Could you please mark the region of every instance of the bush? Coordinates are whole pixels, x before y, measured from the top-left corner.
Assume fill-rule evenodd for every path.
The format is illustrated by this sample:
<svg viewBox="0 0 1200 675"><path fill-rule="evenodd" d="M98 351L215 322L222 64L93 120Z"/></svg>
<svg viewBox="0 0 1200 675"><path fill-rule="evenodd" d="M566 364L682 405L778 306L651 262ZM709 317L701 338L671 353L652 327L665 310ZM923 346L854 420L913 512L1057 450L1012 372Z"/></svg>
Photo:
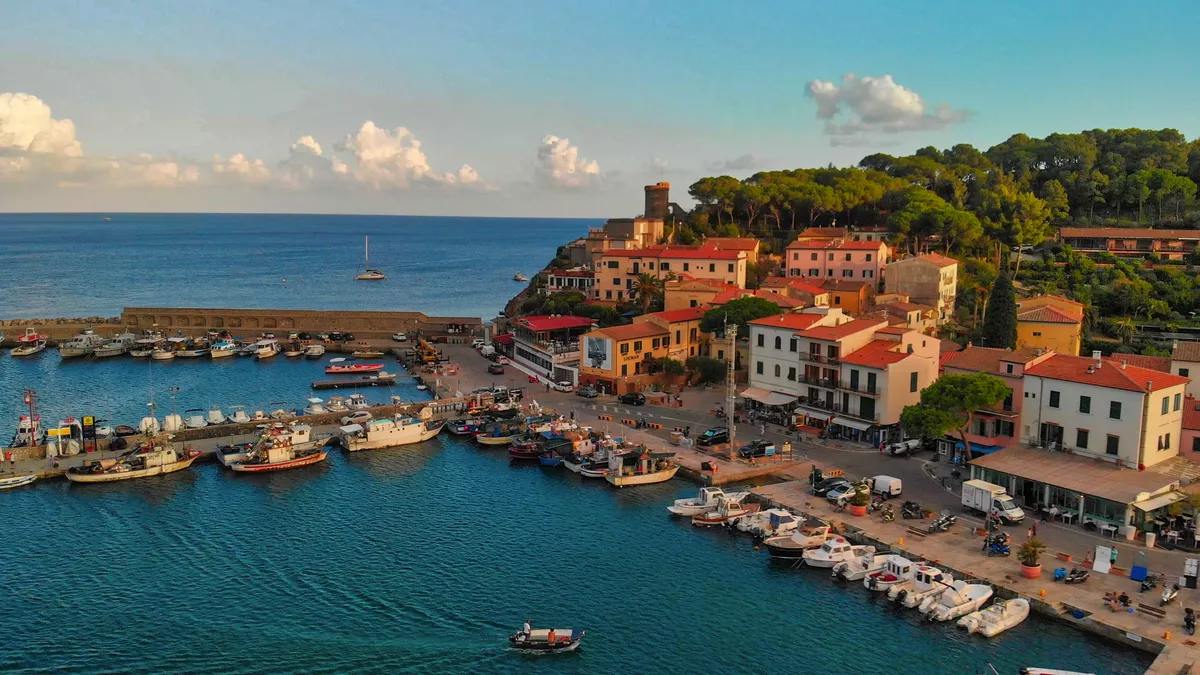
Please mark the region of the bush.
<svg viewBox="0 0 1200 675"><path fill-rule="evenodd" d="M1039 540L1031 539L1022 544L1018 550L1017 555L1023 565L1030 567L1034 567L1040 565L1040 555L1044 553L1047 548L1045 544Z"/></svg>
<svg viewBox="0 0 1200 675"><path fill-rule="evenodd" d="M868 492L860 489L855 494L850 503L855 506L861 507L869 505L870 501L870 496Z"/></svg>
<svg viewBox="0 0 1200 675"><path fill-rule="evenodd" d="M726 364L722 361L709 357L689 357L685 363L687 369L694 371L699 375L698 383L718 383L724 381L726 370Z"/></svg>

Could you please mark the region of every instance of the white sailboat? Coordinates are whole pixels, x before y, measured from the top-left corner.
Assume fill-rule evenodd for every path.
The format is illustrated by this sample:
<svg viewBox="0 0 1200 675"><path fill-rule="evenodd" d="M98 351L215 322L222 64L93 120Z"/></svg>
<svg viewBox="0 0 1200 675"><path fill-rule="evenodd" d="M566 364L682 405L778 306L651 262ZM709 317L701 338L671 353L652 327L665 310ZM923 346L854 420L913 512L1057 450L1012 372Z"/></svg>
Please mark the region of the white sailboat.
<svg viewBox="0 0 1200 675"><path fill-rule="evenodd" d="M369 263L369 237L364 236L364 265L365 271L355 276L355 280L382 280L386 278L383 272L377 269L370 268Z"/></svg>

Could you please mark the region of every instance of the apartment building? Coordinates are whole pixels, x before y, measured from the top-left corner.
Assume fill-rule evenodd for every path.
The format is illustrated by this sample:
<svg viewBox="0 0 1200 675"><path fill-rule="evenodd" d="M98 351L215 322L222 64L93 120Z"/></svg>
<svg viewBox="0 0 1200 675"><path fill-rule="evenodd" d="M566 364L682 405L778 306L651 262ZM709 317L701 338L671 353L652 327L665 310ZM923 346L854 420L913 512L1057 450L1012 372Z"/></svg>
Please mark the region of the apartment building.
<svg viewBox="0 0 1200 675"><path fill-rule="evenodd" d="M1068 355L1079 355L1081 343L1084 305L1060 296L1046 295L1029 298L1024 298L1017 301L1018 338L1017 343L1019 347L1033 347Z"/></svg>
<svg viewBox="0 0 1200 675"><path fill-rule="evenodd" d="M1200 399L1200 342L1194 341L1177 341L1173 347L1170 364L1170 372L1190 380L1186 388L1187 395Z"/></svg>
<svg viewBox="0 0 1200 675"><path fill-rule="evenodd" d="M943 322L953 317L956 298L958 264L956 260L937 254L925 254L919 256L900 259L887 264L884 275L884 285L886 293L899 293L909 296L911 302L937 308L939 321Z"/></svg>
<svg viewBox="0 0 1200 675"><path fill-rule="evenodd" d="M880 241L856 241L844 239L800 239L787 245L782 264L782 274L789 277L830 278L865 281L876 284L882 279L887 260L887 245Z"/></svg>
<svg viewBox="0 0 1200 675"><path fill-rule="evenodd" d="M595 271L594 300L620 302L629 300L637 294L633 293L638 274L645 272L660 278L669 278L674 275L687 275L694 279L712 279L744 288L746 279L747 253L740 250L727 250L690 246L660 246L643 249L623 250L609 250L598 257Z"/></svg>
<svg viewBox="0 0 1200 675"><path fill-rule="evenodd" d="M704 308L686 308L638 316L633 324L595 329L583 336L583 356L580 368L580 384L592 385L603 393L620 394L644 390L661 374L660 359L669 358L682 362L693 356L708 356L712 336L699 330L699 324L704 312Z"/></svg>
<svg viewBox="0 0 1200 675"><path fill-rule="evenodd" d="M1081 253L1090 254L1105 252L1121 257L1144 257L1152 252L1168 260L1182 260L1200 245L1200 230L1145 229L1139 228L1110 228L1064 227L1059 230L1059 240Z"/></svg>
<svg viewBox="0 0 1200 675"><path fill-rule="evenodd" d="M592 297L592 291L594 284L594 273L589 269L581 268L567 270L557 269L547 269L542 273L545 279L547 290L553 292L565 292L574 291L584 293L586 297Z"/></svg>
<svg viewBox="0 0 1200 675"><path fill-rule="evenodd" d="M579 377L580 353L580 337L595 326L595 321L589 318L566 315L537 315L517 318L511 324L511 337L501 342L511 341L511 359L535 372L557 382L566 381L577 385Z"/></svg>
<svg viewBox="0 0 1200 675"><path fill-rule="evenodd" d="M999 404L987 409L976 410L971 428L966 435L970 448L964 449L958 433L952 433L940 441L938 451L944 457L958 457L963 460L1017 445L1020 441L1020 419L1025 399L1024 376L1027 369L1052 357L1053 353L1033 348L1025 348L1014 350L980 347L969 345L964 349L950 354L943 363L942 375L961 374L966 375L983 373L1000 378L1009 389L1009 395Z"/></svg>
<svg viewBox="0 0 1200 675"><path fill-rule="evenodd" d="M713 299L725 292L738 290L737 286L725 282L719 279L697 279L689 275L679 275L664 282L664 309L669 311L710 304Z"/></svg>

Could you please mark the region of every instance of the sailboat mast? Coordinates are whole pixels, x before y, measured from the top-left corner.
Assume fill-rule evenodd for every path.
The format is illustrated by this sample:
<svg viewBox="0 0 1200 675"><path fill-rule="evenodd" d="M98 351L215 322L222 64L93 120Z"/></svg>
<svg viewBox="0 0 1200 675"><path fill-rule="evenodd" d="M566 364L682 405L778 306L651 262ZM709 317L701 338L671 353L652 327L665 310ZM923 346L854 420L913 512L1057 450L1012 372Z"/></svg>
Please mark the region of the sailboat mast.
<svg viewBox="0 0 1200 675"><path fill-rule="evenodd" d="M369 236L364 235L364 258L365 268L369 270Z"/></svg>

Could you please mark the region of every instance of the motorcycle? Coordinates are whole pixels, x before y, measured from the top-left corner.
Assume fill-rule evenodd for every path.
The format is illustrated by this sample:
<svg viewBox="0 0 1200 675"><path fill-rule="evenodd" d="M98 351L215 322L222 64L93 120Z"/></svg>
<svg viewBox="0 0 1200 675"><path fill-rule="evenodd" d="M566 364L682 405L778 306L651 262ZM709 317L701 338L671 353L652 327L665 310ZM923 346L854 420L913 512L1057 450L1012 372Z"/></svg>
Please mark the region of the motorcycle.
<svg viewBox="0 0 1200 675"><path fill-rule="evenodd" d="M1140 585L1140 593L1157 587L1159 580L1158 575L1152 574L1148 574L1143 580Z"/></svg>
<svg viewBox="0 0 1200 675"><path fill-rule="evenodd" d="M1160 606L1165 606L1173 601L1177 598L1180 588L1178 584L1175 584L1169 587L1164 585L1161 597Z"/></svg>
<svg viewBox="0 0 1200 675"><path fill-rule="evenodd" d="M1194 635L1196 626L1196 617L1192 608L1185 608L1185 613L1183 623L1185 629L1189 635Z"/></svg>
<svg viewBox="0 0 1200 675"><path fill-rule="evenodd" d="M925 514L919 503L912 501L905 501L902 507L902 517L905 519L925 519Z"/></svg>
<svg viewBox="0 0 1200 675"><path fill-rule="evenodd" d="M1065 584L1075 584L1084 582L1090 577L1090 571L1085 568L1073 568L1066 576L1063 580Z"/></svg>
<svg viewBox="0 0 1200 675"><path fill-rule="evenodd" d="M987 556L991 557L997 555L1009 556L1011 552L1010 546L1007 540L993 540L989 545L987 552Z"/></svg>
<svg viewBox="0 0 1200 675"><path fill-rule="evenodd" d="M895 516L894 511L890 505L887 505L882 508L881 515L883 522L892 522L895 520Z"/></svg>
<svg viewBox="0 0 1200 675"><path fill-rule="evenodd" d="M944 511L940 516L931 523L928 529L929 533L945 532L957 522L957 517Z"/></svg>

